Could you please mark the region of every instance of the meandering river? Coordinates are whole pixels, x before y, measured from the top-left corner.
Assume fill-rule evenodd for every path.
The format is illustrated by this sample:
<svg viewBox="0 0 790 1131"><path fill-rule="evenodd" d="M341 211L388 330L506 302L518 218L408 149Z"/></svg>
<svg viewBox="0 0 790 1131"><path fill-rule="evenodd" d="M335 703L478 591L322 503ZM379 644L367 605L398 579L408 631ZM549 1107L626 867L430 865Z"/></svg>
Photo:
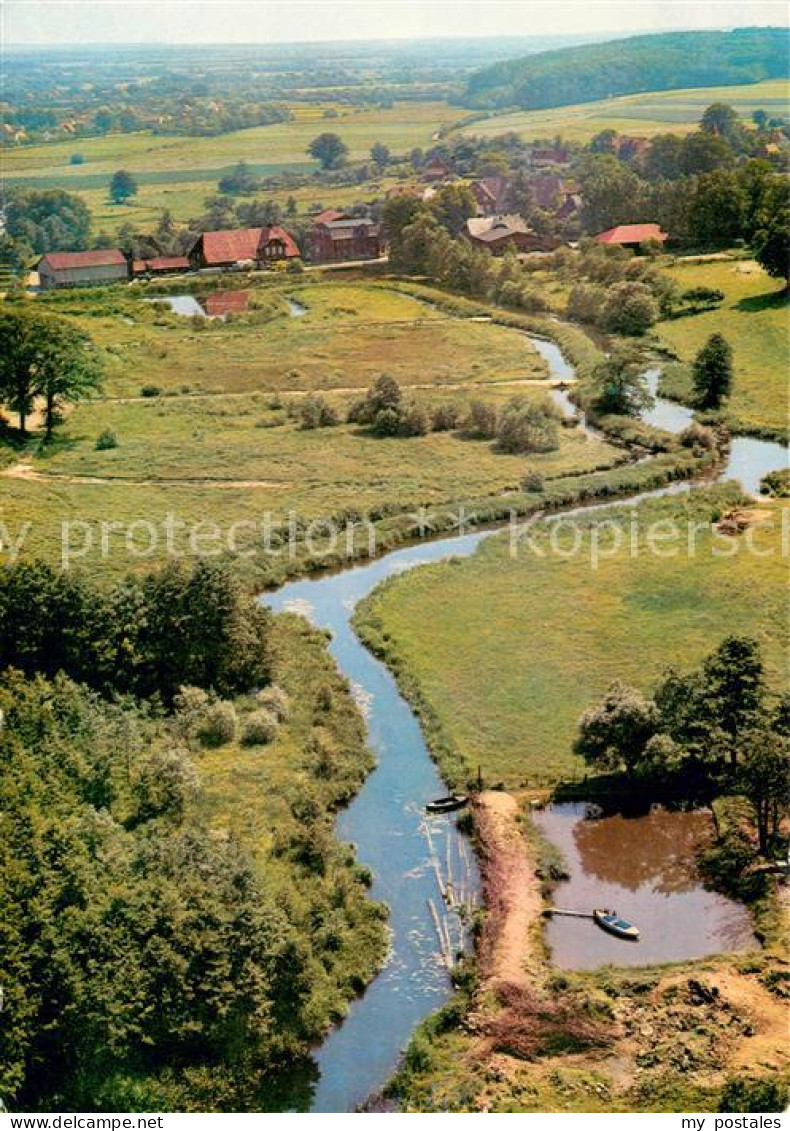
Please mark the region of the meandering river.
<svg viewBox="0 0 790 1131"><path fill-rule="evenodd" d="M320 578L292 582L266 598L274 611L292 610L305 614L314 624L333 633L329 648L352 687L364 714L377 765L354 800L337 820L337 837L356 845L359 861L373 871L372 898L388 903L392 947L385 967L360 999L353 1003L346 1021L332 1032L315 1055L320 1073L311 1110L318 1112L349 1112L361 1104L391 1076L415 1026L450 997L451 989L428 900L439 913L443 903L434 870L437 863L446 878L448 854L454 886L474 898L479 886L477 867L466 839L458 831L453 816L425 818L424 803L446 792L414 714L400 694L390 671L361 645L350 624L355 605L385 578L423 563L472 554L486 532L423 544L396 551L368 564ZM452 913L443 916L456 944L460 944L458 916Z"/></svg>
<svg viewBox="0 0 790 1131"><path fill-rule="evenodd" d="M472 554L482 540L496 532L482 531L400 549L372 562L327 575L290 583L264 599L274 611L295 610L332 634L330 650L351 684L366 718L377 765L352 803L337 819L337 837L356 845L358 859L373 872L372 898L386 902L390 909L391 951L385 967L360 999L354 1002L345 1021L331 1033L314 1055L320 1072L311 1107L314 1112L352 1112L387 1082L415 1026L451 996L447 966L443 963L432 910L443 907L436 875L437 860L452 872L454 882L473 897L480 884L470 849L452 817L431 818L426 832L425 801L446 792L413 711L400 694L392 674L359 642L350 624L357 603L387 577L425 563ZM737 439L721 478L737 477L748 491L756 491L762 474L787 464L787 449L777 444ZM660 399L645 419L669 431L682 431L691 420L690 410ZM531 339L548 362L554 379L573 380L574 373L554 343ZM443 918L454 934L453 947L463 946L460 921L451 911ZM700 952L681 947L678 959Z"/></svg>

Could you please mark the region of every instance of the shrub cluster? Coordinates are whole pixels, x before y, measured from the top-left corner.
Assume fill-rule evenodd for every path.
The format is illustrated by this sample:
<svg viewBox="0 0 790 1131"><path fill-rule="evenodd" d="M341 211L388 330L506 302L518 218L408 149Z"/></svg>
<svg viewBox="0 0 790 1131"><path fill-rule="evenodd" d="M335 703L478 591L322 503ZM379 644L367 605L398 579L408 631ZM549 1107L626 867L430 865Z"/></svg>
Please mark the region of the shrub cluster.
<svg viewBox="0 0 790 1131"><path fill-rule="evenodd" d="M412 436L457 430L472 438L495 440L500 451L513 454L557 450L563 414L548 398L534 399L518 396L511 399L501 412L491 403L479 400L473 400L465 411L457 402L444 403L429 408L418 402L406 400L397 382L387 375L379 378L363 397L353 403L348 412L349 421L366 425L378 436Z"/></svg>

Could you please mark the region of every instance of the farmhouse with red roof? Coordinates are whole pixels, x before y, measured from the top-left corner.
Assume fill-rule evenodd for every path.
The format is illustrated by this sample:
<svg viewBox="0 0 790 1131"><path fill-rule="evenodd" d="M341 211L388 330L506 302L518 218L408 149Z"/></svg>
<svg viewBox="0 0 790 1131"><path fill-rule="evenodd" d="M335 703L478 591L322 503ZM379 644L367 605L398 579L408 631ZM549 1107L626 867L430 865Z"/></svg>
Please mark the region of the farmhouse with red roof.
<svg viewBox="0 0 790 1131"><path fill-rule="evenodd" d="M114 248L90 251L74 252L50 252L41 257L36 267L41 287L46 290L62 287L86 285L96 285L127 280L130 272L129 264L121 249Z"/></svg>
<svg viewBox="0 0 790 1131"><path fill-rule="evenodd" d="M213 231L202 234L193 246L189 254L190 263L198 269L213 268L226 268L267 264L299 257L300 251L291 234L279 226L269 226L261 228Z"/></svg>
<svg viewBox="0 0 790 1131"><path fill-rule="evenodd" d="M643 224L618 225L594 237L595 242L608 245L627 247L638 249L640 245L649 241L665 242L669 237L657 223L647 223Z"/></svg>

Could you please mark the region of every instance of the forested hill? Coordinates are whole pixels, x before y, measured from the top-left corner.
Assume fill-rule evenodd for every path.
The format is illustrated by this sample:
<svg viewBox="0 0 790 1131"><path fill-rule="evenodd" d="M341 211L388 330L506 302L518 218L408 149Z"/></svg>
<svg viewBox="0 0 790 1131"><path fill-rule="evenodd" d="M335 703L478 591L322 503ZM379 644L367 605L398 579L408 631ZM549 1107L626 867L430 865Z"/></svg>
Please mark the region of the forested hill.
<svg viewBox="0 0 790 1131"><path fill-rule="evenodd" d="M744 28L728 32L706 31L659 34L556 50L491 65L470 76L463 100L465 105L476 108L520 107L538 109L595 101L611 96L678 88L745 84L788 75L790 33L784 28Z"/></svg>

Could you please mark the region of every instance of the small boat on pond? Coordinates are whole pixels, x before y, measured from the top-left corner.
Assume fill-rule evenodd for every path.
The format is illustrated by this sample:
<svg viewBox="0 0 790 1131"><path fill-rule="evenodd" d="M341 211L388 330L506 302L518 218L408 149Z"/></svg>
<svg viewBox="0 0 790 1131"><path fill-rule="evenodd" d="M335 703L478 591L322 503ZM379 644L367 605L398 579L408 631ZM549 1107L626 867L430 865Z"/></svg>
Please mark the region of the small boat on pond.
<svg viewBox="0 0 790 1131"><path fill-rule="evenodd" d="M602 929L620 938L631 941L638 941L640 933L638 928L628 921L619 916L616 911L607 909L594 909L593 914L593 919Z"/></svg>
<svg viewBox="0 0 790 1131"><path fill-rule="evenodd" d="M468 803L468 797L465 795L450 795L450 796L439 798L428 802L425 807L427 812L435 814L447 813L455 811L465 807Z"/></svg>

